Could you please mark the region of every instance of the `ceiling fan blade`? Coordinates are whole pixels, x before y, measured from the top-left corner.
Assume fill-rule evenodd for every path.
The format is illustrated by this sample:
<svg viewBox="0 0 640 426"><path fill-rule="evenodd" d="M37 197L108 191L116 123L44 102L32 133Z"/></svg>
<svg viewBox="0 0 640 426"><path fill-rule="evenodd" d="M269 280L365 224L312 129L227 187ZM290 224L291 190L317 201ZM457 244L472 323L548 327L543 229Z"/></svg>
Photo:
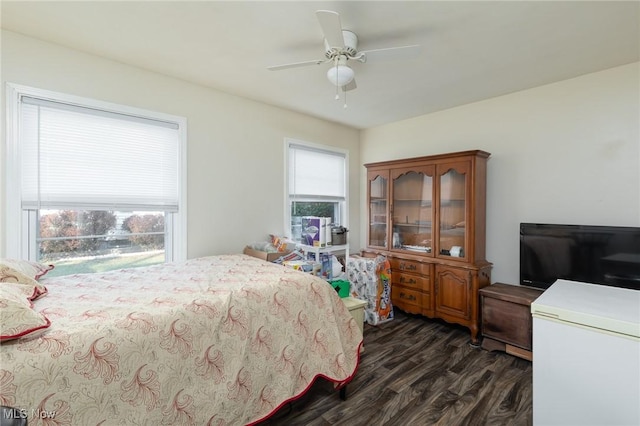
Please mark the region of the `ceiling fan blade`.
<svg viewBox="0 0 640 426"><path fill-rule="evenodd" d="M325 59L320 59L316 60L306 61L301 62L285 64L267 67L267 69L273 71L291 68L302 67L312 65L319 65L327 62L329 60Z"/></svg>
<svg viewBox="0 0 640 426"><path fill-rule="evenodd" d="M408 59L417 56L421 49L421 45L411 45L407 46L359 51L358 55L363 57L359 58L360 62L365 62L381 60L389 60Z"/></svg>
<svg viewBox="0 0 640 426"><path fill-rule="evenodd" d="M344 92L353 90L357 88L357 86L355 78L351 81L351 82L341 88Z"/></svg>
<svg viewBox="0 0 640 426"><path fill-rule="evenodd" d="M316 10L316 15L322 29L325 38L330 47L340 49L342 49L345 45L339 13L327 10Z"/></svg>

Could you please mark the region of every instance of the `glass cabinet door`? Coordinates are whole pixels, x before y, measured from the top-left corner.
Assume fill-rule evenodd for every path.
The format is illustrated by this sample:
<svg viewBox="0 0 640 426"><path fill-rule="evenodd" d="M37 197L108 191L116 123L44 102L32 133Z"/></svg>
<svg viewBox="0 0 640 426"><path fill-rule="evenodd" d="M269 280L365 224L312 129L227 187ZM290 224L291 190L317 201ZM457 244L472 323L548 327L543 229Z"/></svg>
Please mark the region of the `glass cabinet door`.
<svg viewBox="0 0 640 426"><path fill-rule="evenodd" d="M468 167L468 163L459 163L461 164L445 165L439 166L439 228L438 257L457 258L465 259L467 251L466 242L466 215Z"/></svg>
<svg viewBox="0 0 640 426"><path fill-rule="evenodd" d="M423 254L432 253L433 237L432 227L434 216L433 205L433 167L421 167L414 170L399 170L393 171L392 198L393 196L392 211L392 250L404 250Z"/></svg>
<svg viewBox="0 0 640 426"><path fill-rule="evenodd" d="M369 187L368 186L369 212L368 246L387 248L388 234L387 229L389 205L388 200L388 171L379 172L373 171L368 173L368 177Z"/></svg>

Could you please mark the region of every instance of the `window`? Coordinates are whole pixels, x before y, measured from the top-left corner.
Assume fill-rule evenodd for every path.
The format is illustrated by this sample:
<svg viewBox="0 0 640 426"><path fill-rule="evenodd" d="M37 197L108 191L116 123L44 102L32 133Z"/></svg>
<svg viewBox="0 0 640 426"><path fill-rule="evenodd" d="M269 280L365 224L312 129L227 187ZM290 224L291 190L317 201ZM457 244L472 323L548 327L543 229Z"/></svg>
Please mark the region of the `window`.
<svg viewBox="0 0 640 426"><path fill-rule="evenodd" d="M287 204L286 227L289 233L289 237L296 241L301 241L302 216L310 216L331 217L333 226L347 226L347 151L293 140L286 140L287 162Z"/></svg>
<svg viewBox="0 0 640 426"><path fill-rule="evenodd" d="M19 86L9 85L7 92L9 100L7 146L8 248L8 256L57 264L52 274L91 272L185 259L185 224L185 149L186 119L93 100Z"/></svg>

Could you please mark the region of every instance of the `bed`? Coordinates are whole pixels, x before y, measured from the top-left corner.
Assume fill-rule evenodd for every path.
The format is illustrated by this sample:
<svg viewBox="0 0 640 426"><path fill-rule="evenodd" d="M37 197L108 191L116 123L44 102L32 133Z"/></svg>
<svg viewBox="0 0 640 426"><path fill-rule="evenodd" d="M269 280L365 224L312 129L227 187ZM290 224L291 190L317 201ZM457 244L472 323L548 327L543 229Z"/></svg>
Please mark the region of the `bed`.
<svg viewBox="0 0 640 426"><path fill-rule="evenodd" d="M19 408L34 424L48 420L57 425L101 425L124 424L147 425L227 425L260 423L287 402L301 396L319 376L332 382L339 388L351 380L357 370L362 332L333 288L320 278L242 254L198 258L184 262L101 273L56 277L36 276L33 292L21 287L32 312L24 314L39 316L41 323L28 328L7 330L8 297L0 301L3 312L3 339L0 346L0 405ZM13 279L5 273L0 289L11 290Z"/></svg>

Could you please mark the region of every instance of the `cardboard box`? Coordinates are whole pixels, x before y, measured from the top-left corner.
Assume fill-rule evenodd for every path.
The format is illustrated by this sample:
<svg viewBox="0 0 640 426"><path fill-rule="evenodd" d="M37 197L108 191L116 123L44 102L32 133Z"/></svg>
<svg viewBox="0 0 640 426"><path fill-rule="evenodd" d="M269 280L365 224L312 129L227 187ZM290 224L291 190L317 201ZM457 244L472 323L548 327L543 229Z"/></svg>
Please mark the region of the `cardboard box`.
<svg viewBox="0 0 640 426"><path fill-rule="evenodd" d="M247 245L244 249L243 253L247 255L261 259L270 262L276 261L279 257L286 255L290 253L290 251L284 252L267 252L256 250L248 246Z"/></svg>
<svg viewBox="0 0 640 426"><path fill-rule="evenodd" d="M318 246L320 243L320 236L323 229L322 224L322 218L318 217L310 216L302 216L302 242L307 245L312 246Z"/></svg>
<svg viewBox="0 0 640 426"><path fill-rule="evenodd" d="M301 239L303 244L316 247L325 247L331 240L331 217L303 216L301 220L302 234Z"/></svg>

